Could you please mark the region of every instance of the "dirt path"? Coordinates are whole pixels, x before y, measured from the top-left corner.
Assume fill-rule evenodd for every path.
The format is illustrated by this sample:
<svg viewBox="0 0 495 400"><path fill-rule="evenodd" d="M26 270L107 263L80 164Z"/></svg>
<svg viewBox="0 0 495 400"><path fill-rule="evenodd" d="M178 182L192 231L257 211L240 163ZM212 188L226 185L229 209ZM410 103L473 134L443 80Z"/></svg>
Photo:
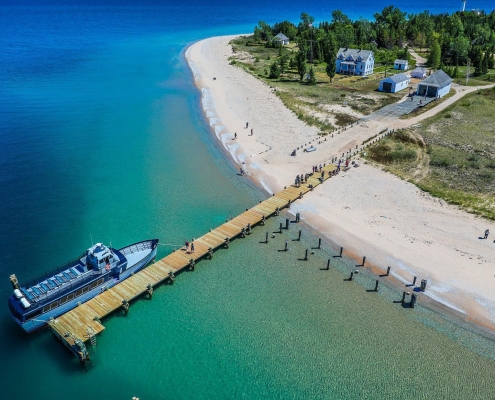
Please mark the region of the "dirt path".
<svg viewBox="0 0 495 400"><path fill-rule="evenodd" d="M424 67L427 61L427 59L419 55L412 49L408 49L409 52L416 61L416 66L419 67Z"/></svg>

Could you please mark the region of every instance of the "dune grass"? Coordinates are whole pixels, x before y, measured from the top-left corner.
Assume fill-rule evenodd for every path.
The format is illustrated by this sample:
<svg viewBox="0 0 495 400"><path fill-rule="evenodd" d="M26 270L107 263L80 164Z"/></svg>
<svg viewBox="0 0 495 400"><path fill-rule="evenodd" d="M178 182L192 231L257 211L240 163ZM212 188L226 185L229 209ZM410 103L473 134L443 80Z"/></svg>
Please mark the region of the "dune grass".
<svg viewBox="0 0 495 400"><path fill-rule="evenodd" d="M368 149L366 158L380 164L387 170L415 184L423 190L452 204L456 204L465 210L495 221L495 125L492 118L495 113L495 89L489 89L470 94L437 115L424 121L421 126L414 129L400 131L380 141Z"/></svg>

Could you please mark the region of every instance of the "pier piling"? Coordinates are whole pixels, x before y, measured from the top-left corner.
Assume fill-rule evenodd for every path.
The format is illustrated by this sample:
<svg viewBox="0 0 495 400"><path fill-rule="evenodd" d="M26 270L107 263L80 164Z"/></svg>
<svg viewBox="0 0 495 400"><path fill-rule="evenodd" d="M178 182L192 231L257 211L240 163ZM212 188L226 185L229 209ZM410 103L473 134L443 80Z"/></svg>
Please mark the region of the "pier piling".
<svg viewBox="0 0 495 400"><path fill-rule="evenodd" d="M289 230L289 227L290 221L287 217L286 219L286 224L285 229L288 230Z"/></svg>
<svg viewBox="0 0 495 400"><path fill-rule="evenodd" d="M195 269L195 262L193 258L192 257L189 261L189 269L190 271L194 271Z"/></svg>
<svg viewBox="0 0 495 400"><path fill-rule="evenodd" d="M401 298L401 303L404 304L405 302L405 300L406 296L410 294L409 292L405 291L403 291L402 300Z"/></svg>
<svg viewBox="0 0 495 400"><path fill-rule="evenodd" d="M387 268L386 276L389 276L391 268L389 265Z"/></svg>
<svg viewBox="0 0 495 400"><path fill-rule="evenodd" d="M268 240L269 232L266 232L265 241L266 245L268 242Z"/></svg>
<svg viewBox="0 0 495 400"><path fill-rule="evenodd" d="M127 314L130 306L127 300L125 299L123 299L122 302L122 306L124 310L125 314Z"/></svg>
<svg viewBox="0 0 495 400"><path fill-rule="evenodd" d="M300 241L301 240L302 230L299 230L298 237L298 239L296 240Z"/></svg>
<svg viewBox="0 0 495 400"><path fill-rule="evenodd" d="M379 280L377 279L376 278L374 291L377 292L378 292Z"/></svg>
<svg viewBox="0 0 495 400"><path fill-rule="evenodd" d="M414 308L417 300L417 296L416 294L412 294L410 302L410 308Z"/></svg>
<svg viewBox="0 0 495 400"><path fill-rule="evenodd" d="M300 222L300 213L299 212L297 213L296 214L295 220L297 224L298 223Z"/></svg>
<svg viewBox="0 0 495 400"><path fill-rule="evenodd" d="M421 282L420 290L424 292L426 288L427 282L427 280L426 279L422 279Z"/></svg>
<svg viewBox="0 0 495 400"><path fill-rule="evenodd" d="M328 259L327 262L326 270L329 270L330 268L330 259Z"/></svg>
<svg viewBox="0 0 495 400"><path fill-rule="evenodd" d="M305 255L304 260L307 261L308 259L308 254L309 250L307 248L305 251Z"/></svg>
<svg viewBox="0 0 495 400"><path fill-rule="evenodd" d="M280 222L279 227L279 233L282 234L282 226L283 226L282 222Z"/></svg>
<svg viewBox="0 0 495 400"><path fill-rule="evenodd" d="M412 286L415 286L417 278L415 275L412 282Z"/></svg>

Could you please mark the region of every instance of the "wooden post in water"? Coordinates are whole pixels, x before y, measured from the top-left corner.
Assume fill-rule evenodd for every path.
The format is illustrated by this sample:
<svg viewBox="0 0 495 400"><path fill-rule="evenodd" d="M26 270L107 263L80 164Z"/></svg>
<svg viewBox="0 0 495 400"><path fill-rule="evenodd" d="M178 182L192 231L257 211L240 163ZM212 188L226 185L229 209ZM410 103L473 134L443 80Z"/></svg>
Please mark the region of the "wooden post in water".
<svg viewBox="0 0 495 400"><path fill-rule="evenodd" d="M211 247L209 247L208 252L208 256L206 256L210 259L214 258L213 257L213 248Z"/></svg>
<svg viewBox="0 0 495 400"><path fill-rule="evenodd" d="M170 284L173 284L175 279L175 276L173 272L171 271L169 271L168 276Z"/></svg>
<svg viewBox="0 0 495 400"><path fill-rule="evenodd" d="M241 228L240 238L241 236L241 238L245 238L245 228L243 228L245 227Z"/></svg>
<svg viewBox="0 0 495 400"><path fill-rule="evenodd" d="M320 237L318 240L318 245L317 249L321 249L321 244L322 240Z"/></svg>
<svg viewBox="0 0 495 400"><path fill-rule="evenodd" d="M265 243L268 243L268 238L269 234L267 231L266 234Z"/></svg>
<svg viewBox="0 0 495 400"><path fill-rule="evenodd" d="M422 279L421 283L420 290L424 292L426 288L427 282L427 280L423 279Z"/></svg>
<svg viewBox="0 0 495 400"><path fill-rule="evenodd" d="M305 255L304 260L307 261L308 259L308 249L305 250Z"/></svg>
<svg viewBox="0 0 495 400"><path fill-rule="evenodd" d="M341 247L339 257L342 257L343 249L343 247Z"/></svg>
<svg viewBox="0 0 495 400"><path fill-rule="evenodd" d="M263 215L262 218L260 225L263 226L265 225L265 221L266 221L265 215Z"/></svg>
<svg viewBox="0 0 495 400"><path fill-rule="evenodd" d="M277 216L278 216L280 212L279 207L276 207L275 214Z"/></svg>
<svg viewBox="0 0 495 400"><path fill-rule="evenodd" d="M403 305L405 302L405 300L406 296L410 294L409 292L405 291L403 291L403 294L401 302Z"/></svg>
<svg viewBox="0 0 495 400"><path fill-rule="evenodd" d="M193 258L192 257L189 261L189 269L190 271L194 271L195 267L195 262Z"/></svg>
<svg viewBox="0 0 495 400"><path fill-rule="evenodd" d="M284 251L288 251L288 241L285 241L285 246Z"/></svg>
<svg viewBox="0 0 495 400"><path fill-rule="evenodd" d="M296 214L296 220L295 218L296 223L299 223L300 221L300 214L298 211Z"/></svg>
<svg viewBox="0 0 495 400"><path fill-rule="evenodd" d="M412 294L410 302L410 307L413 308L415 307L415 304L417 300L417 296L416 294Z"/></svg>
<svg viewBox="0 0 495 400"><path fill-rule="evenodd" d="M351 272L350 276L348 280L351 281L353 280L354 272L355 271L351 271Z"/></svg>
<svg viewBox="0 0 495 400"><path fill-rule="evenodd" d="M279 228L279 232L281 235L282 231L282 225L283 225L281 221L280 223Z"/></svg>
<svg viewBox="0 0 495 400"><path fill-rule="evenodd" d="M224 246L227 250L229 248L230 242L228 237L226 237L225 240Z"/></svg>
<svg viewBox="0 0 495 400"><path fill-rule="evenodd" d="M288 230L289 230L289 227L290 221L287 217L286 219L286 224L285 229Z"/></svg>
<svg viewBox="0 0 495 400"><path fill-rule="evenodd" d="M376 278L374 291L377 292L378 292L379 280L377 279Z"/></svg>
<svg viewBox="0 0 495 400"><path fill-rule="evenodd" d="M127 300L125 299L123 299L122 302L122 306L124 310L125 314L127 314L130 306Z"/></svg>
<svg viewBox="0 0 495 400"><path fill-rule="evenodd" d="M389 276L391 268L389 265L387 268L386 276Z"/></svg>
<svg viewBox="0 0 495 400"><path fill-rule="evenodd" d="M326 270L329 270L330 268L330 259L327 260L327 265Z"/></svg>
<svg viewBox="0 0 495 400"><path fill-rule="evenodd" d="M415 285L417 278L415 275L413 279L412 285L415 286Z"/></svg>
<svg viewBox="0 0 495 400"><path fill-rule="evenodd" d="M154 291L151 283L150 282L147 286L147 293L148 293L150 300L153 296L153 291Z"/></svg>
<svg viewBox="0 0 495 400"><path fill-rule="evenodd" d="M362 265L363 267L365 264L366 258L367 257L363 256Z"/></svg>

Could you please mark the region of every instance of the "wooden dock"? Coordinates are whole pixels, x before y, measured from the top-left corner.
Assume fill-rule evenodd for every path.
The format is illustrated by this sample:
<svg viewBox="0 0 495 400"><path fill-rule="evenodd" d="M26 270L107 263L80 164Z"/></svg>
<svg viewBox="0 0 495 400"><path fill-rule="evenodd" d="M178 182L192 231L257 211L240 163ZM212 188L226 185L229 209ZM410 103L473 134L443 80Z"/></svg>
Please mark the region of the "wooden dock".
<svg viewBox="0 0 495 400"><path fill-rule="evenodd" d="M94 344L95 336L104 330L101 319L120 308L127 312L130 301L146 293L153 296L153 287L166 280L173 281L175 274L186 268L193 269L196 262L205 257L212 257L214 250L220 247L228 247L231 240L239 236L243 236L250 233L250 229L256 225L263 224L265 219L275 214L295 201L331 177L336 167L332 164L323 167L324 175L322 179L322 172L316 172L298 187L294 185L290 186L239 215L194 241L194 253L186 253L184 249L177 250L160 260L131 276L117 285L107 290L59 317L50 321L49 325L56 336L82 360L88 359L80 352L75 350L77 343L85 342L89 340Z"/></svg>

